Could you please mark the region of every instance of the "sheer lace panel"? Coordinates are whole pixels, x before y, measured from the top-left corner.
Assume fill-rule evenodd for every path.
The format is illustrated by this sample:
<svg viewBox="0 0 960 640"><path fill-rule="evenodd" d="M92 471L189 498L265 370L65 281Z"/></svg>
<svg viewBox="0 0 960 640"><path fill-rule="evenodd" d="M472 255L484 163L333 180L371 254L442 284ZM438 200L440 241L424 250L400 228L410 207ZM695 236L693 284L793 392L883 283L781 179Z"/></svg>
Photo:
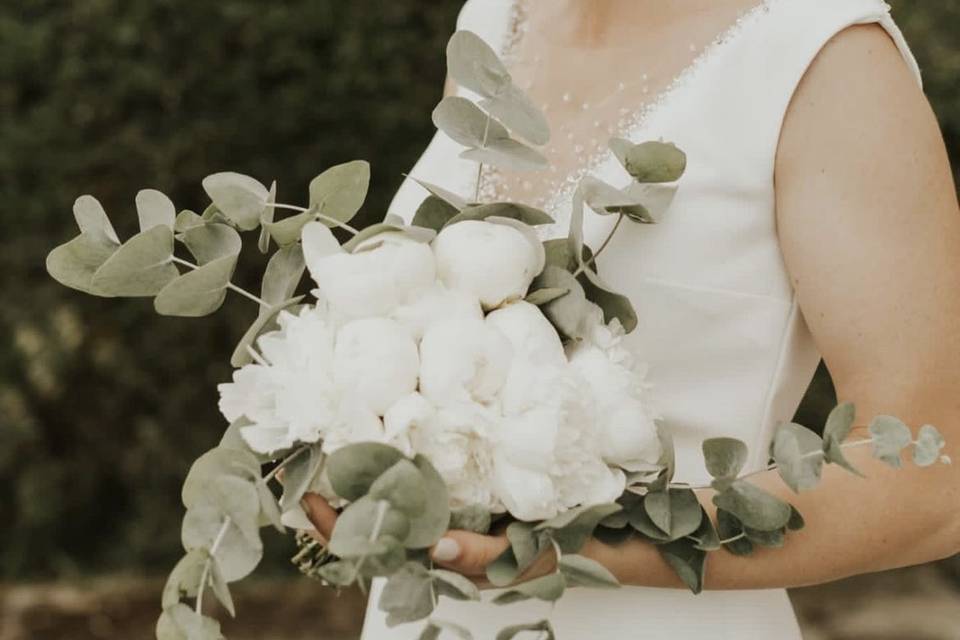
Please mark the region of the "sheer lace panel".
<svg viewBox="0 0 960 640"><path fill-rule="evenodd" d="M608 157L607 141L614 136L628 137L675 92L691 80L705 61L759 14L768 11L773 0L746 2L717 2L690 20L679 20L657 32L639 27L636 41L626 46L561 46L551 42L551 35L531 21L532 1L514 0L508 37L498 44L515 80L545 112L551 127L551 140L541 150L551 165L545 170L518 172L484 167L481 174L481 194L485 200L516 199L544 209L558 221L553 228L545 230L549 235L564 234L568 225L570 197L579 179Z"/></svg>

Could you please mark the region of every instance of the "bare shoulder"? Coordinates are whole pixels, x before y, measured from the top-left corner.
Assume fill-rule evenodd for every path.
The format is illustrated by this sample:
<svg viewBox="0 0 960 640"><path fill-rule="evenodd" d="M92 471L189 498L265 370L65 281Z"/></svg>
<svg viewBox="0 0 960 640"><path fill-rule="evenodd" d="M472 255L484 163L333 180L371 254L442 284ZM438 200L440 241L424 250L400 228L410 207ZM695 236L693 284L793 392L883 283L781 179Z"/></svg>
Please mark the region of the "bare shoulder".
<svg viewBox="0 0 960 640"><path fill-rule="evenodd" d="M907 223L902 214L905 210L923 208L935 216L950 216L955 205L955 192L945 146L937 120L911 69L887 31L877 23L850 27L837 34L821 49L798 86L783 123L776 161L777 213L784 252L793 251L797 239L789 234L809 228L812 218L836 212L841 201L851 205L847 217L864 216L863 223L876 224L901 220L897 226ZM813 213L810 209L829 205L823 213Z"/></svg>

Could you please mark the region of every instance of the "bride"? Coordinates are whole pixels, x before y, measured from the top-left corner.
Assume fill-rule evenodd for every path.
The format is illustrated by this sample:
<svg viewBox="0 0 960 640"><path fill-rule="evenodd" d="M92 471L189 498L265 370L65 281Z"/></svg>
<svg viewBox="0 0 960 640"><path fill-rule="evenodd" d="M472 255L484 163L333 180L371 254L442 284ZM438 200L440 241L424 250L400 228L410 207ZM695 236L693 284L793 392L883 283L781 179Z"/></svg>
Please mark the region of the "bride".
<svg viewBox="0 0 960 640"><path fill-rule="evenodd" d="M461 11L458 27L476 32L504 56L516 81L545 110L553 134L545 150L551 169L526 173L483 171L457 157L460 147L441 133L434 138L411 174L469 196L518 200L545 208L558 222L549 233L565 234L573 185L588 172L620 187L629 180L605 146L611 136L674 141L688 156L688 168L669 212L658 225L627 225L615 236L599 265L608 282L635 302L641 325L627 339L649 364L660 412L677 440L679 479L699 485L710 479L698 458L701 440L725 434L752 443L750 467L762 470L774 426L791 419L821 356L829 367L841 399L857 403L859 438L874 414L894 414L911 424L936 423L954 449L960 436L960 215L943 141L921 87L918 67L883 1L879 0L472 0ZM532 601L500 607L442 601L435 617L460 623L482 638L508 624L531 622L550 614L560 638L628 637L663 638L800 639L800 634L785 588L934 560L960 551L960 464L891 471L861 448L850 455L867 480L829 466L818 489L790 498L806 516L808 526L783 548L744 559L721 551L710 556L704 594L690 595L652 547L635 539L614 548L592 540L584 552L605 565L628 587L618 591L570 590L551 614L548 604ZM431 550L436 563L480 580L485 566L507 546L505 538L452 531ZM389 629L376 605L380 583L374 583L363 636L367 640L414 637L419 627ZM390 212L409 218L426 194L411 180L396 195ZM335 515L321 498L310 495L305 505L320 534L329 534ZM586 238L594 246L608 234L610 219L587 214ZM755 477L763 487L787 499L787 490L772 471ZM530 574L551 570L547 557ZM709 489L699 497L711 509Z"/></svg>

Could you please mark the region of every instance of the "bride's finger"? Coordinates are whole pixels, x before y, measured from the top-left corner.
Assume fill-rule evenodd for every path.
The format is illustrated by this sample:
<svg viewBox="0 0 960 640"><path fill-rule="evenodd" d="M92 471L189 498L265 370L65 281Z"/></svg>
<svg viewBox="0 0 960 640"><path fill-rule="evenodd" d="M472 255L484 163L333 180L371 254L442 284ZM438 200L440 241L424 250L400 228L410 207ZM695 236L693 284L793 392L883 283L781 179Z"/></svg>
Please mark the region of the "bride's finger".
<svg viewBox="0 0 960 640"><path fill-rule="evenodd" d="M431 557L438 565L470 577L480 577L485 576L487 566L502 553L510 545L505 536L489 536L461 530L450 530L444 536L431 550Z"/></svg>
<svg viewBox="0 0 960 640"><path fill-rule="evenodd" d="M337 513L322 496L312 493L306 493L301 500L301 505L308 518L322 537L329 540L331 536L337 517Z"/></svg>

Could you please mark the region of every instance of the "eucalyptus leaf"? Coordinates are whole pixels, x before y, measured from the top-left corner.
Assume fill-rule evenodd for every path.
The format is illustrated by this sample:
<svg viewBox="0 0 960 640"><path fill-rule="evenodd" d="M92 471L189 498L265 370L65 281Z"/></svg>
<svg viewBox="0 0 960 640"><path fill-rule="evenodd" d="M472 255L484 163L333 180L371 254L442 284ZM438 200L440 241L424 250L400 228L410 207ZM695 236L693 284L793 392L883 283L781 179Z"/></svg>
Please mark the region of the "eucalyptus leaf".
<svg viewBox="0 0 960 640"><path fill-rule="evenodd" d="M312 180L309 186L309 207L318 211L328 218L344 223L349 222L357 213L365 201L369 187L370 177L370 164L360 159L331 167ZM328 225L335 226L332 221L323 220Z"/></svg>
<svg viewBox="0 0 960 640"><path fill-rule="evenodd" d="M579 279L587 299L602 308L604 316L604 321L609 323L615 319L620 323L626 333L632 332L638 324L638 318L629 298L616 292L595 272L589 268L583 271Z"/></svg>
<svg viewBox="0 0 960 640"><path fill-rule="evenodd" d="M476 584L464 576L458 573L441 569L432 569L429 573L434 580L439 595L447 596L455 600L464 601L480 601L480 592Z"/></svg>
<svg viewBox="0 0 960 640"><path fill-rule="evenodd" d="M831 438L835 439L838 443L843 443L846 439L851 431L855 420L855 404L848 402L844 402L833 408L828 416L823 432L823 437L825 441Z"/></svg>
<svg viewBox="0 0 960 640"><path fill-rule="evenodd" d="M627 186L624 192L637 204L614 208L614 212L622 213L634 222L643 223L656 223L664 217L672 205L680 186L675 183L640 183L634 182Z"/></svg>
<svg viewBox="0 0 960 640"><path fill-rule="evenodd" d="M728 511L746 526L757 530L768 531L781 528L787 524L791 515L791 509L790 505L771 494L744 480L738 480L730 484L729 488L714 495L713 502L718 508Z"/></svg>
<svg viewBox="0 0 960 640"><path fill-rule="evenodd" d="M226 476L216 478L198 501L189 508L183 520L181 535L183 545L186 550L202 549L210 551L215 541L219 541L219 545L213 555L221 569L225 581L231 582L241 579L254 570L262 556L262 544L259 537L259 496L253 483L236 477Z"/></svg>
<svg viewBox="0 0 960 640"><path fill-rule="evenodd" d="M450 527L451 516L450 512L448 490L442 477L426 456L418 453L414 458L413 463L419 471L425 482L425 494L427 498L423 511L420 516L411 521L409 533L404 540L404 545L409 549L420 549L429 547L436 543Z"/></svg>
<svg viewBox="0 0 960 640"><path fill-rule="evenodd" d="M575 554L566 554L561 557L559 564L559 570L564 576L568 586L581 586L595 588L619 588L620 584L612 573L602 565L595 561L584 556Z"/></svg>
<svg viewBox="0 0 960 640"><path fill-rule="evenodd" d="M530 291L544 289L565 289L567 294L542 305L541 310L563 337L574 339L585 337L594 306L587 299L583 286L571 273L558 266L547 265L531 284Z"/></svg>
<svg viewBox="0 0 960 640"><path fill-rule="evenodd" d="M759 546L770 548L779 548L783 546L785 540L784 529L776 529L768 531L760 531L745 527L743 532L750 541Z"/></svg>
<svg viewBox="0 0 960 640"><path fill-rule="evenodd" d="M357 547L357 552L350 554L346 554L345 558L355 558L357 562L357 567L360 574L367 577L378 577L389 576L400 568L407 560L406 552L402 543L391 535L381 535L374 541L362 541Z"/></svg>
<svg viewBox="0 0 960 640"><path fill-rule="evenodd" d="M222 257L239 255L242 247L242 241L237 231L229 225L220 223L212 223L204 225L192 227L181 233L178 237L187 247L200 266Z"/></svg>
<svg viewBox="0 0 960 640"><path fill-rule="evenodd" d="M521 572L531 565L540 553L540 547L538 537L534 532L534 524L527 522L517 521L509 524L506 530L506 536L511 546L517 566Z"/></svg>
<svg viewBox="0 0 960 640"><path fill-rule="evenodd" d="M273 181L269 190L266 201L266 205L260 216L260 231L258 241L258 248L261 253L265 254L269 252L271 236L267 225L273 222L275 217L276 209L273 205L276 203L277 182Z"/></svg>
<svg viewBox="0 0 960 640"><path fill-rule="evenodd" d="M265 222L264 229L273 239L279 247L285 247L294 244L300 240L303 228L309 223L316 221L317 215L315 211L311 210L310 211L302 212L277 221Z"/></svg>
<svg viewBox="0 0 960 640"><path fill-rule="evenodd" d="M552 288L544 288L535 290L528 293L524 299L527 303L539 306L541 306L558 299L570 292L568 288L554 287Z"/></svg>
<svg viewBox="0 0 960 640"><path fill-rule="evenodd" d="M483 99L479 102L479 106L502 123L513 133L536 145L543 145L550 141L550 129L546 118L541 110L527 97L525 93L512 86L498 95Z"/></svg>
<svg viewBox="0 0 960 640"><path fill-rule="evenodd" d="M162 607L166 609L174 606L184 598L196 598L205 566L209 556L204 550L198 549L189 552L175 565L166 582L162 594Z"/></svg>
<svg viewBox="0 0 960 640"><path fill-rule="evenodd" d="M485 574L489 582L493 585L499 587L503 587L514 582L520 573L520 569L512 547L508 547L496 558L487 565L485 569Z"/></svg>
<svg viewBox="0 0 960 640"><path fill-rule="evenodd" d="M509 133L503 125L490 115L485 113L470 100L457 96L445 96L434 110L432 114L432 120L435 126L457 143L467 147L483 149L495 140L500 139L509 139Z"/></svg>
<svg viewBox="0 0 960 640"><path fill-rule="evenodd" d="M548 531L564 553L577 553L603 519L621 510L622 506L616 503L580 506L569 510L549 520L540 523L535 527L535 531Z"/></svg>
<svg viewBox="0 0 960 640"><path fill-rule="evenodd" d="M320 578L330 584L337 587L346 587L352 585L356 580L359 574L355 562L341 560L324 564L318 571Z"/></svg>
<svg viewBox="0 0 960 640"><path fill-rule="evenodd" d="M687 536L695 532L700 526L702 519L702 508L694 492L690 489L669 488L665 490L648 493L643 502L645 510L653 523L672 540Z"/></svg>
<svg viewBox="0 0 960 640"><path fill-rule="evenodd" d="M869 431L874 440L873 455L887 464L895 468L902 467L901 451L912 442L912 435L910 429L900 420L894 416L880 415L875 417L869 426Z"/></svg>
<svg viewBox="0 0 960 640"><path fill-rule="evenodd" d="M943 436L933 425L927 424L920 427L913 451L913 459L915 464L922 467L930 466L938 460L945 443Z"/></svg>
<svg viewBox="0 0 960 640"><path fill-rule="evenodd" d="M654 523L644 505L643 501L628 505L625 509L630 527L656 543L664 542L669 540L670 536Z"/></svg>
<svg viewBox="0 0 960 640"><path fill-rule="evenodd" d="M538 622L513 625L503 628L497 635L495 640L512 640L522 633L538 633L537 640L556 640L556 635L549 620L546 619Z"/></svg>
<svg viewBox="0 0 960 640"><path fill-rule="evenodd" d="M506 68L492 48L475 33L465 30L458 30L449 39L446 50L448 74L461 86L484 96L494 96L503 93L512 86L512 80Z"/></svg>
<svg viewBox="0 0 960 640"><path fill-rule="evenodd" d="M260 464L253 454L243 450L218 446L206 452L193 463L182 486L181 497L183 505L188 509L197 503L207 494L210 489L215 487L214 482L217 478L225 476L233 476L250 481L260 478Z"/></svg>
<svg viewBox="0 0 960 640"><path fill-rule="evenodd" d="M554 222L553 218L541 210L524 204L508 202L495 202L489 203L470 205L465 206L459 213L448 221L447 226L466 220L486 220L493 217L513 219L528 225L539 225L550 224Z"/></svg>
<svg viewBox="0 0 960 640"><path fill-rule="evenodd" d="M387 500L392 507L398 510L412 520L418 518L424 511L427 499L427 484L419 470L409 459L401 459L380 475L371 485L367 495L374 500Z"/></svg>
<svg viewBox="0 0 960 640"><path fill-rule="evenodd" d="M195 227L202 226L208 223L202 217L193 211L189 210L183 210L176 216L173 229L175 233L179 234Z"/></svg>
<svg viewBox="0 0 960 640"><path fill-rule="evenodd" d="M686 170L686 154L672 143L650 141L634 145L628 148L624 156L624 166L634 179L642 183L661 183L677 181Z"/></svg>
<svg viewBox="0 0 960 640"><path fill-rule="evenodd" d="M280 248L271 257L264 272L260 297L269 304L274 306L279 305L292 298L303 276L305 269L305 261L303 248L298 244ZM260 314L264 315L271 312L261 308Z"/></svg>
<svg viewBox="0 0 960 640"><path fill-rule="evenodd" d="M690 537L695 539L695 548L705 551L713 551L720 548L720 539L717 531L709 516L703 508L701 508L701 522L700 526Z"/></svg>
<svg viewBox="0 0 960 640"><path fill-rule="evenodd" d="M461 640L473 640L473 637L469 630L464 627L448 621L431 620L421 633L418 640L438 640L444 631L448 632Z"/></svg>
<svg viewBox="0 0 960 640"><path fill-rule="evenodd" d="M217 599L232 617L236 616L234 603L227 583L216 561L212 559L209 576L210 585L213 592Z"/></svg>
<svg viewBox="0 0 960 640"><path fill-rule="evenodd" d="M784 482L795 492L811 489L819 483L822 474L823 458L823 442L817 434L796 423L786 423L780 425L775 433L772 448L772 456L777 465L777 470Z"/></svg>
<svg viewBox="0 0 960 640"><path fill-rule="evenodd" d="M791 516L787 524L787 528L794 531L803 529L806 524L802 515L795 507L791 505Z"/></svg>
<svg viewBox="0 0 960 640"><path fill-rule="evenodd" d="M285 528L282 522L282 516L278 502L268 485L263 480L258 478L255 483L260 501L260 523L264 525L268 524L273 526L278 532L283 533Z"/></svg>
<svg viewBox="0 0 960 640"><path fill-rule="evenodd" d="M566 580L562 574L556 572L520 583L498 595L491 601L495 604L503 605L530 599L536 599L549 602L556 602L562 595L566 586Z"/></svg>
<svg viewBox="0 0 960 640"><path fill-rule="evenodd" d="M168 282L156 295L154 305L156 311L162 315L189 317L199 317L207 315L219 309L225 300L228 286L236 265L238 256L234 254L217 258L198 268L187 272Z"/></svg>
<svg viewBox="0 0 960 640"><path fill-rule="evenodd" d="M865 475L849 462L844 453L840 443L835 437L831 436L824 441L824 461L839 465L852 473L861 477Z"/></svg>
<svg viewBox="0 0 960 640"><path fill-rule="evenodd" d="M343 245L343 250L354 253L360 250L369 250L375 248L380 242L370 242L379 236L389 233L400 233L411 239L419 242L428 243L437 235L432 229L420 227L401 225L389 222L375 224L365 228Z"/></svg>
<svg viewBox="0 0 960 640"><path fill-rule="evenodd" d="M412 220L412 225L430 229L438 232L452 219L459 213L459 210L441 198L430 194L419 206Z"/></svg>
<svg viewBox="0 0 960 640"><path fill-rule="evenodd" d="M179 603L171 607L165 608L158 621L156 628L156 640L224 640L219 623L215 620L198 614L185 604Z"/></svg>
<svg viewBox="0 0 960 640"><path fill-rule="evenodd" d="M145 231L157 225L167 226L172 232L176 218L176 208L172 201L160 191L152 189L146 189L138 192L135 198L135 203L138 215L140 231Z"/></svg>
<svg viewBox="0 0 960 640"><path fill-rule="evenodd" d="M485 534L490 531L491 521L491 516L489 510L485 507L481 505L472 505L456 509L451 511L449 527L452 529L470 531L477 533Z"/></svg>
<svg viewBox="0 0 960 640"><path fill-rule="evenodd" d="M712 477L717 478L733 479L737 477L745 464L748 456L748 449L745 443L737 439L725 437L705 439L702 444L702 449L707 470Z"/></svg>
<svg viewBox="0 0 960 640"><path fill-rule="evenodd" d="M434 606L432 588L433 580L426 568L416 562L409 562L388 578L382 590L378 604L379 609L387 614L387 624L392 627L404 623L426 618L433 612Z"/></svg>
<svg viewBox="0 0 960 640"><path fill-rule="evenodd" d="M488 140L485 147L467 149L459 154L462 159L490 165L506 170L519 171L531 171L545 169L548 165L547 160L541 153L521 142L508 138L494 138Z"/></svg>
<svg viewBox="0 0 960 640"><path fill-rule="evenodd" d="M173 234L171 229L165 226L156 226L133 236L117 249L94 273L91 280L91 287L99 292L112 296L135 297L156 295L163 287L178 276L179 272L171 261L173 253Z"/></svg>
<svg viewBox="0 0 960 640"><path fill-rule="evenodd" d="M688 540L681 539L661 545L656 547L661 556L671 567L693 594L699 594L703 588L706 560L706 552L699 549Z"/></svg>
<svg viewBox="0 0 960 640"><path fill-rule="evenodd" d="M410 529L410 520L386 501L363 497L347 506L337 518L329 543L329 550L338 557L349 559L379 552L372 546L383 537L391 537L398 541L404 540Z"/></svg>
<svg viewBox="0 0 960 640"><path fill-rule="evenodd" d="M753 543L745 537L737 537L744 533L744 528L741 522L731 513L722 509L718 509L717 514L717 529L718 535L725 549L734 555L743 556L751 554L754 549Z"/></svg>
<svg viewBox="0 0 960 640"><path fill-rule="evenodd" d="M347 445L330 454L326 463L326 471L332 487L337 495L347 500L353 501L365 496L376 479L404 456L398 449L381 443L365 442Z"/></svg>
<svg viewBox="0 0 960 640"><path fill-rule="evenodd" d="M424 181L412 176L407 176L426 190L432 195L444 201L459 211L467 205L467 201L462 197L446 189L428 182Z"/></svg>
<svg viewBox="0 0 960 640"><path fill-rule="evenodd" d="M116 251L115 245L101 243L90 235L82 234L52 250L46 258L46 270L59 283L71 288L93 295L107 296L110 295L95 288L92 281L95 273Z"/></svg>
<svg viewBox="0 0 960 640"><path fill-rule="evenodd" d="M95 244L106 246L118 246L120 241L103 207L97 199L89 195L82 195L75 200L73 207L74 217L82 235L86 236Z"/></svg>
<svg viewBox="0 0 960 640"><path fill-rule="evenodd" d="M325 456L319 444L307 445L307 450L289 460L284 469L283 494L279 502L282 513L298 507L301 499L308 490L315 477L319 474L323 465Z"/></svg>
<svg viewBox="0 0 960 640"><path fill-rule="evenodd" d="M253 230L260 224L261 217L267 207L266 203L270 193L263 184L251 177L233 172L222 172L207 176L202 182L203 188L211 199L219 212L241 230Z"/></svg>

